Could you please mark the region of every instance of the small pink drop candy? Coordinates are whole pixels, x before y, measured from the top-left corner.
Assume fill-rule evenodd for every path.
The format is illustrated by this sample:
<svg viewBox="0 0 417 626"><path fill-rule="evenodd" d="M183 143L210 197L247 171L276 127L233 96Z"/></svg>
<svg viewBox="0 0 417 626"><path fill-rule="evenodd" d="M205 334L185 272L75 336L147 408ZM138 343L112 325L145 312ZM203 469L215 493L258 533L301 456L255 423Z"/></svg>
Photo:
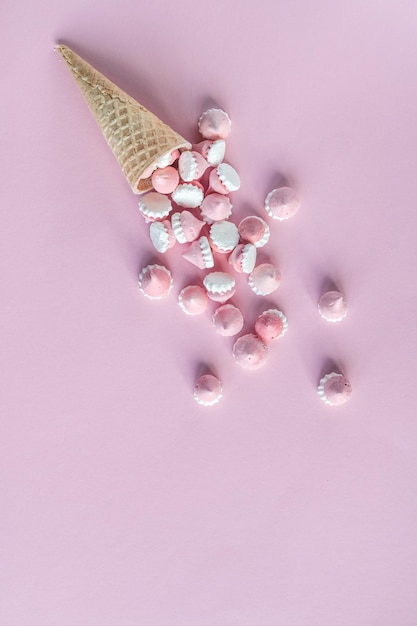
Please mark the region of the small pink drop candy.
<svg viewBox="0 0 417 626"><path fill-rule="evenodd" d="M171 217L171 223L175 236L179 243L185 243L193 241L197 239L204 225L203 221L197 219L191 212L184 210L185 211L174 213Z"/></svg>
<svg viewBox="0 0 417 626"><path fill-rule="evenodd" d="M172 275L166 267L155 264L144 267L140 272L138 280L139 288L146 297L153 299L161 299L167 297L171 290L173 283Z"/></svg>
<svg viewBox="0 0 417 626"><path fill-rule="evenodd" d="M214 260L208 239L204 235L197 240L191 243L188 249L182 255L182 257L200 269L208 269L214 267Z"/></svg>
<svg viewBox="0 0 417 626"><path fill-rule="evenodd" d="M222 163L210 172L209 180L210 190L225 195L231 192L236 191L240 188L240 179L235 169L227 163Z"/></svg>
<svg viewBox="0 0 417 626"><path fill-rule="evenodd" d="M238 243L239 239L238 229L234 223L224 220L222 221L214 222L210 228L210 241L213 251L221 253L227 253L232 251Z"/></svg>
<svg viewBox="0 0 417 626"><path fill-rule="evenodd" d="M178 302L180 307L187 315L196 316L205 312L208 306L208 302L209 300L206 292L202 287L195 285L190 285L181 290L178 296Z"/></svg>
<svg viewBox="0 0 417 626"><path fill-rule="evenodd" d="M166 251L174 246L176 242L176 238L170 222L169 220L165 220L161 222L155 221L150 224L150 236L152 243L157 251L161 253L165 253Z"/></svg>
<svg viewBox="0 0 417 626"><path fill-rule="evenodd" d="M236 363L243 368L252 370L261 367L265 362L267 357L268 351L267 345L262 340L252 333L244 335L237 339L233 346L233 355Z"/></svg>
<svg viewBox="0 0 417 626"><path fill-rule="evenodd" d="M240 244L236 246L229 258L229 262L237 272L241 273L245 273L249 274L254 268L257 254L255 245L249 243L245 244Z"/></svg>
<svg viewBox="0 0 417 626"><path fill-rule="evenodd" d="M271 294L279 287L281 276L279 270L272 264L266 262L255 267L248 277L248 283L253 292L257 295L264 296Z"/></svg>
<svg viewBox="0 0 417 626"><path fill-rule="evenodd" d="M179 184L176 189L172 193L172 200L179 206L186 208L196 208L200 206L204 198L204 188L198 181L194 181L187 183Z"/></svg>
<svg viewBox="0 0 417 626"><path fill-rule="evenodd" d="M269 309L259 315L255 323L255 331L260 338L265 342L272 341L284 335L288 328L288 324L286 316L282 312L277 309Z"/></svg>
<svg viewBox="0 0 417 626"><path fill-rule="evenodd" d="M178 172L173 166L168 166L162 169L156 169L153 173L151 178L154 189L158 192L162 194L168 194L172 193L177 186L179 182L179 176Z"/></svg>
<svg viewBox="0 0 417 626"><path fill-rule="evenodd" d="M203 218L208 222L221 221L226 219L232 214L232 204L229 198L225 194L210 193L205 196L200 208Z"/></svg>
<svg viewBox="0 0 417 626"><path fill-rule="evenodd" d="M156 163L156 167L160 168L164 168L171 165L179 158L180 154L179 150L177 149L168 153L159 159Z"/></svg>
<svg viewBox="0 0 417 626"><path fill-rule="evenodd" d="M217 308L212 319L215 330L222 336L233 336L237 334L242 330L244 323L244 319L240 310L235 306L231 304L224 304Z"/></svg>
<svg viewBox="0 0 417 626"><path fill-rule="evenodd" d="M222 384L218 378L211 374L206 374L197 378L194 387L194 399L200 404L204 406L211 406L217 403L221 399L223 390L222 389Z"/></svg>
<svg viewBox="0 0 417 626"><path fill-rule="evenodd" d="M217 108L211 108L203 113L198 120L198 126L200 134L205 138L210 140L225 139L229 134L231 130L231 120L227 113L221 109Z"/></svg>
<svg viewBox="0 0 417 626"><path fill-rule="evenodd" d="M289 187L283 187L272 190L265 199L265 210L271 218L282 221L291 217L297 213L301 204L299 197L295 190Z"/></svg>
<svg viewBox="0 0 417 626"><path fill-rule="evenodd" d="M194 150L199 151L202 155L211 166L217 166L223 161L225 153L225 149L226 145L224 139L219 139L214 141L206 140L193 146Z"/></svg>
<svg viewBox="0 0 417 626"><path fill-rule="evenodd" d="M201 178L206 170L209 166L209 164L199 152L193 151L186 151L182 152L178 162L178 169L181 179L186 182L190 182Z"/></svg>
<svg viewBox="0 0 417 626"><path fill-rule="evenodd" d="M350 399L352 391L352 388L347 378L343 375L335 372L331 372L323 377L320 381L317 392L319 396L327 405L334 406L345 404Z"/></svg>
<svg viewBox="0 0 417 626"><path fill-rule="evenodd" d="M240 237L244 241L254 244L257 248L262 247L268 242L270 235L270 230L268 224L261 218L257 216L248 216L241 221L238 227Z"/></svg>
<svg viewBox="0 0 417 626"><path fill-rule="evenodd" d="M236 283L234 277L227 273L217 271L207 274L203 280L203 283L207 291L208 297L212 300L223 303L230 299L235 294L236 288Z"/></svg>
<svg viewBox="0 0 417 626"><path fill-rule="evenodd" d="M147 221L162 220L168 216L172 209L171 201L166 195L151 191L139 199L138 205L141 212Z"/></svg>
<svg viewBox="0 0 417 626"><path fill-rule="evenodd" d="M333 323L341 321L347 314L347 304L342 293L338 291L328 291L321 296L318 305L319 312L323 319Z"/></svg>

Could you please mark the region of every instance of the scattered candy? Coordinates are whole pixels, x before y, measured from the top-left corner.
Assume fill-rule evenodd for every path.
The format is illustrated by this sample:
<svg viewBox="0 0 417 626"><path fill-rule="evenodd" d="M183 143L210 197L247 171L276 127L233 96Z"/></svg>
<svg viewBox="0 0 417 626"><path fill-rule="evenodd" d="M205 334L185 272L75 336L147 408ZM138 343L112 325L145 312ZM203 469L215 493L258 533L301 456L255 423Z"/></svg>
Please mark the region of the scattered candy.
<svg viewBox="0 0 417 626"><path fill-rule="evenodd" d="M178 296L178 302L180 307L187 315L194 316L199 315L205 312L208 306L208 297L206 292L201 286L191 285L182 289Z"/></svg>
<svg viewBox="0 0 417 626"><path fill-rule="evenodd" d="M143 196L142 196L138 203L141 212L147 221L162 220L168 216L172 209L171 201L167 196L156 192L150 192Z"/></svg>
<svg viewBox="0 0 417 626"><path fill-rule="evenodd" d="M249 274L248 283L253 292L257 295L264 296L271 294L279 287L281 276L279 270L273 265L269 263L263 263L254 268L254 270Z"/></svg>
<svg viewBox="0 0 417 626"><path fill-rule="evenodd" d="M269 241L270 235L270 230L268 224L261 218L257 216L250 216L243 219L238 226L239 234L242 240L253 244L258 248L263 247Z"/></svg>
<svg viewBox="0 0 417 626"><path fill-rule="evenodd" d="M318 305L318 309L321 316L327 321L335 323L340 321L346 317L347 313L347 304L342 293L332 290L334 291L329 291L323 294L320 299Z"/></svg>
<svg viewBox="0 0 417 626"><path fill-rule="evenodd" d="M211 108L203 113L198 120L198 127L201 134L204 138L212 140L221 139L225 139L229 134L231 130L231 120L227 113L218 108Z"/></svg>
<svg viewBox="0 0 417 626"><path fill-rule="evenodd" d="M167 297L171 290L173 285L173 280L170 271L164 266L152 264L143 268L140 273L138 280L139 288L146 297L153 299L161 299Z"/></svg>
<svg viewBox="0 0 417 626"><path fill-rule="evenodd" d="M196 381L194 387L194 399L200 404L204 406L211 406L217 403L221 399L223 390L221 382L218 378L211 374L206 374L199 377Z"/></svg>
<svg viewBox="0 0 417 626"><path fill-rule="evenodd" d="M277 220L283 221L291 217L297 213L300 207L300 200L295 190L289 187L282 187L273 190L268 194L265 200L265 209L269 216Z"/></svg>
<svg viewBox="0 0 417 626"><path fill-rule="evenodd" d="M244 323L244 319L240 310L235 306L231 304L224 304L217 308L212 319L215 330L222 336L233 336L238 334L242 330Z"/></svg>
<svg viewBox="0 0 417 626"><path fill-rule="evenodd" d="M240 273L251 273L254 268L256 261L256 256L257 254L255 245L249 243L245 244L239 244L233 251L229 258L229 261L232 265L235 270Z"/></svg>
<svg viewBox="0 0 417 626"><path fill-rule="evenodd" d="M348 380L343 374L332 372L323 377L320 381L317 392L319 396L327 405L334 406L345 404L351 398L352 389Z"/></svg>
<svg viewBox="0 0 417 626"><path fill-rule="evenodd" d="M267 357L268 351L267 345L259 338L255 335L250 333L245 335L244 335L237 339L233 346L233 355L237 364L246 369L256 369L262 366L265 362Z"/></svg>
<svg viewBox="0 0 417 626"><path fill-rule="evenodd" d="M196 218L191 212L185 210L181 212L175 213L171 216L171 223L176 238L179 243L185 243L195 241L198 237L204 224L204 222Z"/></svg>
<svg viewBox="0 0 417 626"><path fill-rule="evenodd" d="M219 302L224 303L234 295L236 289L236 285L234 277L227 273L223 272L216 272L218 271L207 274L204 279L203 283L207 291L208 297L213 300Z"/></svg>
<svg viewBox="0 0 417 626"><path fill-rule="evenodd" d="M161 253L165 253L168 249L174 246L176 242L176 238L170 222L169 220L165 220L161 222L155 221L150 224L150 237L153 244L156 250Z"/></svg>
<svg viewBox="0 0 417 626"><path fill-rule="evenodd" d="M288 322L286 317L282 312L277 309L269 309L259 315L255 323L255 333L265 342L272 341L284 335L288 328Z"/></svg>
<svg viewBox="0 0 417 626"><path fill-rule="evenodd" d="M168 166L162 169L156 169L152 174L151 178L153 187L158 192L162 194L169 194L173 192L179 183L179 176L178 172L173 166Z"/></svg>

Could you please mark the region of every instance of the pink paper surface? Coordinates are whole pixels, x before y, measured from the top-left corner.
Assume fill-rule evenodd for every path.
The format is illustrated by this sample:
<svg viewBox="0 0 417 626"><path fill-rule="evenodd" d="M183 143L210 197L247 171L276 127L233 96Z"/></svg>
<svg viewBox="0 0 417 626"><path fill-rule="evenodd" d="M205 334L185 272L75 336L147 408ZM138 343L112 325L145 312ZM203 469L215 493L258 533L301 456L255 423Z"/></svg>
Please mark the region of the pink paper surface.
<svg viewBox="0 0 417 626"><path fill-rule="evenodd" d="M417 7L415 1L349 1L179 2L4 0L1 7L1 237L0 550L0 625L7 626L411 626L417 625L417 387L416 382L417 230ZM300 189L304 205L292 221L271 224L270 256L280 265L283 279L279 291L266 301L286 311L289 331L271 351L268 364L256 373L239 370L231 358L231 341L214 334L209 318L191 320L177 307L176 294L198 274L171 250L167 258L176 285L168 302L150 302L137 289L138 270L155 256L133 196L68 70L52 46L64 42L193 142L198 115L212 103L225 108L234 122L226 159L241 173L242 189L233 196L235 217L262 211L263 199L283 173ZM314 389L328 362L335 361L353 383L352 400L334 410L322 404ZM349 316L339 325L329 325L318 316L316 306L324 283L330 280L345 292L350 304ZM224 382L224 399L209 410L194 403L192 385L202 363L208 365ZM238 298L250 329L263 303L243 287Z"/></svg>

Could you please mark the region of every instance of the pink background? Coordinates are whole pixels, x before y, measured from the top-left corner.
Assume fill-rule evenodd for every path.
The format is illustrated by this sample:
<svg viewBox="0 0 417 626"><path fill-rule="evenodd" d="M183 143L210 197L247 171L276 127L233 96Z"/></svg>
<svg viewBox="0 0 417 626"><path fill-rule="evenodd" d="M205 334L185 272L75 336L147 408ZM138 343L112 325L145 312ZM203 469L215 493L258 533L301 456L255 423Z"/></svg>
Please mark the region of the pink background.
<svg viewBox="0 0 417 626"><path fill-rule="evenodd" d="M1 9L1 245L0 544L0 625L7 626L416 626L417 622L417 396L416 373L417 339L417 205L417 6L414 0L199 2L192 0L115 1L2 0ZM66 43L192 141L199 114L212 102L225 108L234 120L227 158L241 174L243 188L233 197L237 216L262 211L263 198L284 173L302 191L303 207L296 219L272 225L271 255L281 266L283 282L273 301L288 314L290 330L272 351L266 368L253 373L237 369L231 358L229 342L214 334L209 319L189 319L177 307L175 295L196 273L173 253L167 259L177 281L169 302L153 303L141 297L136 284L139 267L155 257L136 203L66 67L52 48L58 40ZM350 404L332 411L319 400L314 389L328 360L335 360L350 378L354 391ZM331 279L345 291L352 308L342 325L327 325L317 314L316 303L324 281ZM208 410L197 405L192 396L192 383L202 362L219 373L226 391L222 403ZM249 329L261 304L242 284L240 297Z"/></svg>

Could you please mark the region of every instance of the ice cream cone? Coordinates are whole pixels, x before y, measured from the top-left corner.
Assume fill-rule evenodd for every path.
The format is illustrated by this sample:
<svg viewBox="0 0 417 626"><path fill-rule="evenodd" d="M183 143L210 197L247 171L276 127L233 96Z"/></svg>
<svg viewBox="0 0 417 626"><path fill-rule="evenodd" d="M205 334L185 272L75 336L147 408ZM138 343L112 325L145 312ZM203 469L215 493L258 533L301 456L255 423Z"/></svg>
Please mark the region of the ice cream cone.
<svg viewBox="0 0 417 626"><path fill-rule="evenodd" d="M56 47L66 62L106 140L118 161L121 168L135 194L144 193L152 188L151 178L142 178L144 172L165 155L176 149L191 149L191 144L139 103L132 98L66 46L60 45Z"/></svg>

